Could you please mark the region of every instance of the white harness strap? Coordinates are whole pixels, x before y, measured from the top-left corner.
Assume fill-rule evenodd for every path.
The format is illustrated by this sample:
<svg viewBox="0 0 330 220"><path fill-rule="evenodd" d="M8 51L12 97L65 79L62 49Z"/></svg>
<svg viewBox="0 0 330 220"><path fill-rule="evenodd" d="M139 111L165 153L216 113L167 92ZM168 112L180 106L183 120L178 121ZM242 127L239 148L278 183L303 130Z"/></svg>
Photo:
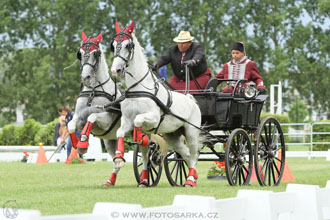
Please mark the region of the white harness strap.
<svg viewBox="0 0 330 220"><path fill-rule="evenodd" d="M245 74L246 66L250 61L248 58L244 63L240 64L231 64L231 61L228 62L228 79L243 79L245 78Z"/></svg>

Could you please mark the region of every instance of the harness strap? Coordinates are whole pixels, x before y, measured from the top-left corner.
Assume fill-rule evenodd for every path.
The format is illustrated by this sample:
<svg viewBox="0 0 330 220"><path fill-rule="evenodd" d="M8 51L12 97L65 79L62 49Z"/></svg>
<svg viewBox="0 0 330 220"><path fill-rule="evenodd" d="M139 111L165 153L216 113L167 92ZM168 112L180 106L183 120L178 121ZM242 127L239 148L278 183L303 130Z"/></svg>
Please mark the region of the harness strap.
<svg viewBox="0 0 330 220"><path fill-rule="evenodd" d="M120 119L121 118L121 114L118 114L116 118L112 123L108 130L102 134L100 135L96 135L99 136L104 136L110 132L115 126Z"/></svg>
<svg viewBox="0 0 330 220"><path fill-rule="evenodd" d="M102 97L106 98L111 102L113 102L115 99L115 95L111 95L108 93L101 91L97 91L94 90L90 91L81 91L78 97L84 97L88 98L87 106L91 106L91 103L94 97Z"/></svg>

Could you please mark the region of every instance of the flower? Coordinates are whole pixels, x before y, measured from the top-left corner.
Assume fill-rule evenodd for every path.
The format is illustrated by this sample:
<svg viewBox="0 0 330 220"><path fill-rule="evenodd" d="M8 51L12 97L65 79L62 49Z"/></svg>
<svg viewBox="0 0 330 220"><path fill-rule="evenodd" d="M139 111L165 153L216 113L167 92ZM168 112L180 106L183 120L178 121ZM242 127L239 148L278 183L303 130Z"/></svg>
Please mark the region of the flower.
<svg viewBox="0 0 330 220"><path fill-rule="evenodd" d="M23 152L26 157L29 157L29 154L25 151Z"/></svg>
<svg viewBox="0 0 330 220"><path fill-rule="evenodd" d="M211 176L224 176L225 174L225 162L223 161L214 161L214 163L212 167L208 170L208 174L206 175Z"/></svg>

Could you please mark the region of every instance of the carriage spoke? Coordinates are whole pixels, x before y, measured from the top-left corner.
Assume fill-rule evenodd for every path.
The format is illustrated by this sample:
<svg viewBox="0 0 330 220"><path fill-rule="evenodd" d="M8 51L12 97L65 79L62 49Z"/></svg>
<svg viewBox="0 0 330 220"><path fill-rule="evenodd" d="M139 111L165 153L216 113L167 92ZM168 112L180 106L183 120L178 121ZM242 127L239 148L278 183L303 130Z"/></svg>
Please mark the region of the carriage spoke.
<svg viewBox="0 0 330 220"><path fill-rule="evenodd" d="M244 166L242 166L245 171L246 171L248 177L249 173L248 169Z"/></svg>
<svg viewBox="0 0 330 220"><path fill-rule="evenodd" d="M262 170L265 169L264 170L265 174L264 177L265 182L267 178L268 164L269 163L268 160L266 160L262 168ZM263 171L261 173L262 175Z"/></svg>
<svg viewBox="0 0 330 220"><path fill-rule="evenodd" d="M176 169L174 168L178 165L178 161L175 161L175 162L170 173L171 173L172 176L174 170Z"/></svg>
<svg viewBox="0 0 330 220"><path fill-rule="evenodd" d="M275 169L277 176L281 175L280 174L280 171L278 169L276 164L274 160L273 161L273 166Z"/></svg>
<svg viewBox="0 0 330 220"><path fill-rule="evenodd" d="M177 184L179 170L181 165L180 166L180 162L178 162L178 163L175 176L175 181Z"/></svg>
<svg viewBox="0 0 330 220"><path fill-rule="evenodd" d="M152 182L155 182L154 176L152 170L150 170L150 175ZM150 185L150 182L149 183Z"/></svg>
<svg viewBox="0 0 330 220"><path fill-rule="evenodd" d="M238 175L239 185L241 185L241 175L240 177L241 173L241 170L239 166L238 169Z"/></svg>
<svg viewBox="0 0 330 220"><path fill-rule="evenodd" d="M260 137L262 142L264 145L262 146L267 146L266 142L263 136L261 135ZM264 149L260 147L258 148L260 149L265 152L266 152L266 149Z"/></svg>
<svg viewBox="0 0 330 220"><path fill-rule="evenodd" d="M186 170L184 166L186 164L188 166L184 160L183 169L185 180L187 178L187 174Z"/></svg>
<svg viewBox="0 0 330 220"><path fill-rule="evenodd" d="M265 136L265 140L266 144L265 142L265 148L266 146L266 149L269 144L268 136L267 131L267 127L265 124L264 131Z"/></svg>
<svg viewBox="0 0 330 220"><path fill-rule="evenodd" d="M152 169L156 175L157 176L158 176L158 172L155 167L151 166Z"/></svg>
<svg viewBox="0 0 330 220"><path fill-rule="evenodd" d="M245 166L242 166L241 169L241 171L243 183L244 184L247 178L247 175L245 178L243 168Z"/></svg>
<svg viewBox="0 0 330 220"><path fill-rule="evenodd" d="M183 173L184 165L182 161L180 161L180 185L183 185L183 180L184 182L183 177Z"/></svg>
<svg viewBox="0 0 330 220"><path fill-rule="evenodd" d="M237 175L238 165L234 167L234 170L232 174L232 177L236 179L233 179L236 186L237 180Z"/></svg>
<svg viewBox="0 0 330 220"><path fill-rule="evenodd" d="M136 166L141 167L139 166L143 165L143 162L140 163Z"/></svg>
<svg viewBox="0 0 330 220"><path fill-rule="evenodd" d="M268 134L268 143L270 147L271 144L271 132L272 128L271 121L269 121L269 127L268 131L269 129Z"/></svg>

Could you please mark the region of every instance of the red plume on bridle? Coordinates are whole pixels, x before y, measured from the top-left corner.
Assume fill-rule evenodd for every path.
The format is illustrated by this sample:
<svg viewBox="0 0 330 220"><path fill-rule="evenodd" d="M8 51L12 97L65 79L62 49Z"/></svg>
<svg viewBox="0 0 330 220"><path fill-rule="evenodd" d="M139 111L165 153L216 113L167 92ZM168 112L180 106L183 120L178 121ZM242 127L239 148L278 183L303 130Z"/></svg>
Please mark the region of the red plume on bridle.
<svg viewBox="0 0 330 220"><path fill-rule="evenodd" d="M117 35L120 32L125 32L130 35L131 35L134 29L134 21L132 20L130 25L124 30L121 29L117 20L115 24L115 28ZM129 37L125 35L124 36L123 40L125 40L129 39ZM115 40L117 40L119 36L117 36Z"/></svg>
<svg viewBox="0 0 330 220"><path fill-rule="evenodd" d="M100 32L100 34L95 38L94 38L89 37L88 39L86 35L83 30L81 34L81 35L83 43L82 49L85 50L86 46L89 43L86 41L90 40L88 41L92 42L96 44L90 44L90 48L89 53L93 51L94 50L98 50L99 48L99 43L101 42L102 38L102 32ZM98 46L94 45L97 44Z"/></svg>

